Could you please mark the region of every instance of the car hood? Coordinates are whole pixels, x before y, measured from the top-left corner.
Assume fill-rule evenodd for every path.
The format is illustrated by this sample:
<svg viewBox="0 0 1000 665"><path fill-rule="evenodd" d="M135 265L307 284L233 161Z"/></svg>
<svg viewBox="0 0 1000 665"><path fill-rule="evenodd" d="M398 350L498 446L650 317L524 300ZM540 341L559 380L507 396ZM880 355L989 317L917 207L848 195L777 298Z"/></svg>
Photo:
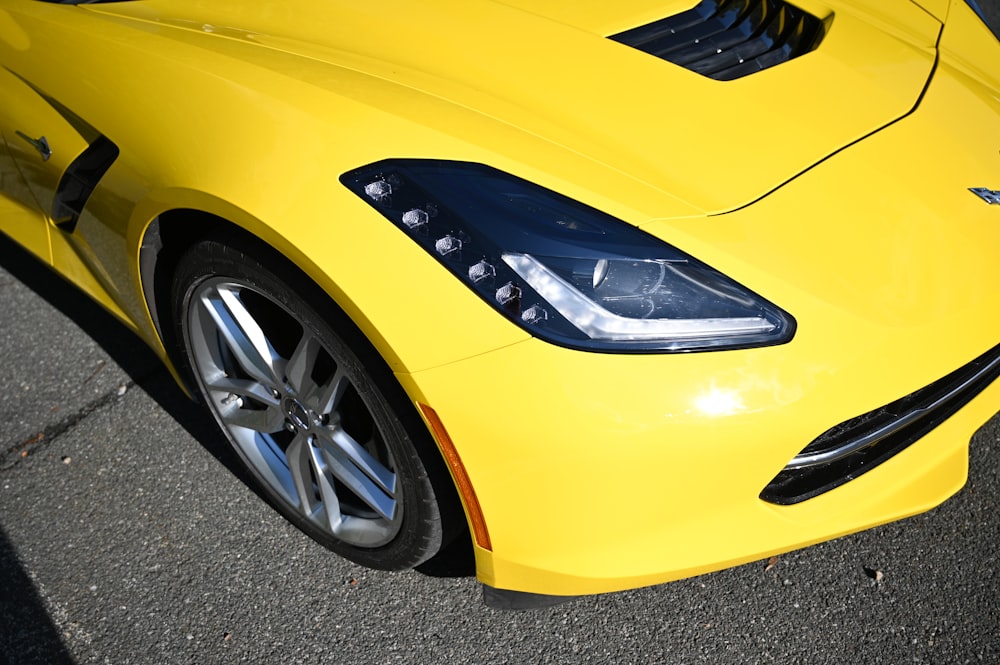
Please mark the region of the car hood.
<svg viewBox="0 0 1000 665"><path fill-rule="evenodd" d="M828 156L905 115L914 107L932 72L940 23L907 0L881 0L876 9L847 1L808 2L812 12L824 21L827 33L817 50L781 65L734 81L719 82L612 40L608 36L690 9L693 0L636 0L573 2L562 0L487 0L357 3L279 0L248 3L232 0L151 0L87 5L87 10L157 24L166 34L175 29L204 34L206 39L232 39L362 72L444 100L553 143L649 185L704 213L725 212L752 202Z"/></svg>

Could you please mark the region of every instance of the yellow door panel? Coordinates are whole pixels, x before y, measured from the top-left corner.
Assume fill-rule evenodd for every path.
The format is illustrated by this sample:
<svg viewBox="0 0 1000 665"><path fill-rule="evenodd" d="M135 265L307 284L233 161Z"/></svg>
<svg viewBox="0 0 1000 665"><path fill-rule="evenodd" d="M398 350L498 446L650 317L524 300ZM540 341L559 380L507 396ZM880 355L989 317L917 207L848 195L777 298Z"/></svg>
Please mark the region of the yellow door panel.
<svg viewBox="0 0 1000 665"><path fill-rule="evenodd" d="M66 116L69 112L57 110L58 104L9 71L0 70L0 99L4 100L0 108L0 125L10 153L35 200L20 200L25 205L36 204L46 216L50 216L56 189L63 174L76 157L88 147L88 143Z"/></svg>
<svg viewBox="0 0 1000 665"><path fill-rule="evenodd" d="M0 140L0 229L46 262L51 264L48 230L48 226L17 166L2 140ZM0 75L5 73L0 69Z"/></svg>

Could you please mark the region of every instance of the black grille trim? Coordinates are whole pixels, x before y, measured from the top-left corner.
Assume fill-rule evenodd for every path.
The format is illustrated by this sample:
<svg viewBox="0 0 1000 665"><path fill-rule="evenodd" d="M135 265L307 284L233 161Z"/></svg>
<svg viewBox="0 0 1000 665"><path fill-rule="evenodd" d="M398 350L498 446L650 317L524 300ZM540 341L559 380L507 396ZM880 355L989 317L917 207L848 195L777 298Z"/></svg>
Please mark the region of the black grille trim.
<svg viewBox="0 0 1000 665"><path fill-rule="evenodd" d="M816 49L825 34L824 21L781 0L704 0L693 8L671 17L614 35L611 39L651 54L710 78L723 81L733 80L788 61Z"/></svg>
<svg viewBox="0 0 1000 665"><path fill-rule="evenodd" d="M910 446L960 410L1000 376L1000 344L985 354L934 383L880 408L839 424L821 435L800 452L761 492L760 498L768 502L781 505L796 504L831 490L869 471Z"/></svg>

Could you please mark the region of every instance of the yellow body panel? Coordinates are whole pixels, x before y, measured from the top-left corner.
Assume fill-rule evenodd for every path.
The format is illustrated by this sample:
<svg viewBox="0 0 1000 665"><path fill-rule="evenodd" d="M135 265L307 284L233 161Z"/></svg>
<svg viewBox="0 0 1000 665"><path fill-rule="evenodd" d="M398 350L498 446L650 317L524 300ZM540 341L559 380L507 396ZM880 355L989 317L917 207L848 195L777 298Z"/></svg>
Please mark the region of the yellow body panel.
<svg viewBox="0 0 1000 665"><path fill-rule="evenodd" d="M491 585L554 594L591 593L665 581L754 559L926 510L953 494L965 481L968 438L997 408L1000 386L993 386L945 424L891 460L846 485L796 506L775 506L756 499L766 483L811 440L838 423L892 401L951 372L994 346L1000 330L998 211L968 193L966 185L1000 173L998 147L978 140L980 133L1000 137L1000 101L945 64L941 68L918 113L819 166L757 204L702 224L653 222L643 228L705 257L796 314L799 328L792 344L756 350L664 356L619 356L556 350L534 340L468 361L404 377L404 382L435 408L459 449L489 525L494 552L477 551ZM764 227L775 240L764 247L754 239ZM960 290L953 288L955 275L976 275ZM886 194L906 188L911 193L905 203Z"/></svg>
<svg viewBox="0 0 1000 665"><path fill-rule="evenodd" d="M97 6L96 11L139 17L158 33L168 25L188 34L172 36L195 45L220 32L228 39L307 58L403 85L409 90L465 108L525 134L536 136L658 188L673 200L658 203L656 215L681 216L695 209L718 211L746 204L837 148L845 146L911 110L933 66L933 49L940 25L917 7L895 0L896 15L905 18L906 30L891 36L870 23L884 14L860 13L853 3L828 4L841 12L820 49L756 79L720 83L678 68L664 68L662 61L606 39L604 34L581 31L535 13L493 3L424 2L418 9L405 2L345 5L285 2L265 13L243 3L190 3L191 15L178 20L176 3L120 3ZM414 107L400 94L401 115L508 154L530 163L523 150L513 151L502 130L464 132L461 124L443 124L430 108ZM419 144L402 149L390 124L385 134L394 144L386 156L450 157L446 144L427 152ZM569 180L597 191L609 189L598 180L576 172ZM324 76L305 80L329 86L340 73L327 71ZM366 153L372 154L381 136L364 135ZM433 26L433 34L420 41L413 25ZM662 16L669 15L679 3L666 3ZM469 25L490 26L490 31L468 30ZM379 109L391 112L398 107L384 102ZM300 19L306 12L314 18L307 26ZM726 146L726 160L719 159L720 146ZM744 120L734 123L734 109ZM856 97L841 94L849 88Z"/></svg>
<svg viewBox="0 0 1000 665"><path fill-rule="evenodd" d="M426 404L438 414L466 469L493 546L475 551L480 580L501 588L561 595L595 593L663 582L800 547L928 509L957 491L965 480L968 438L1000 405L1000 386L993 385L924 438L863 476L793 507L760 501L760 491L801 449L827 429L932 383L1000 343L1000 206L988 205L968 188L1000 188L1000 45L962 1L880 2L802 0L800 5L825 21L829 29L818 50L736 82L716 82L605 38L609 35L688 9L694 0L633 0L622 3L549 1L384 3L150 1L67 6L29 0L1 0L0 91L39 102L21 89L27 80L122 149L71 231L48 221L52 183L40 186L41 163L7 134L20 120L0 110L0 229L34 251L130 325L167 360L138 261L151 224L175 209L207 212L249 232L292 260L350 316L388 363L415 405ZM338 181L341 173L388 157L475 161L517 175L639 227L707 263L792 314L798 327L790 343L765 348L681 354L590 353L553 346L507 321ZM38 122L71 161L87 140L67 132L66 115L43 103Z"/></svg>

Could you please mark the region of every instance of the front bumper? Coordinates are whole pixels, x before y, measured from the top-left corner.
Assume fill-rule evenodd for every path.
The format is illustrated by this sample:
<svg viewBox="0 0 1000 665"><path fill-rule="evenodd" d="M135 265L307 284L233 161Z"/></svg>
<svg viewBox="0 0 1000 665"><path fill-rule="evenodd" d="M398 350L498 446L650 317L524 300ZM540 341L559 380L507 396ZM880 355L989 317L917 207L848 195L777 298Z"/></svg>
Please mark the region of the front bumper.
<svg viewBox="0 0 1000 665"><path fill-rule="evenodd" d="M773 505L758 498L762 489L804 445L830 422L830 416L854 405L853 391L819 390L817 384L842 382L826 371L813 375L770 353L745 354L733 364L687 355L650 373L649 362L617 363L621 358L597 355L590 364L529 342L421 377L421 386L458 446L488 525L493 551L476 548L479 580L500 588L557 595L597 593L660 583L749 561L835 537L929 509L957 491L965 481L969 438L1000 404L1000 385L994 384L941 426L874 470L823 495L792 506ZM521 369L522 382L499 380L510 367ZM886 386L896 381L868 374L868 382Z"/></svg>
<svg viewBox="0 0 1000 665"><path fill-rule="evenodd" d="M918 111L810 170L749 208L710 219L649 223L643 228L691 252L791 312L800 324L795 339L779 347L695 354L630 356L576 352L529 340L453 364L399 377L413 399L435 409L457 448L483 512L493 549L476 548L478 577L491 587L556 595L589 594L655 584L766 557L927 510L956 492L966 480L969 438L1000 406L1000 384L993 383L937 427L871 471L797 505L776 505L760 499L761 490L811 441L831 427L892 402L942 378L994 347L1000 339L1000 206L989 206L967 190L1000 179L1000 145L986 143L982 137L1000 137L1000 94L942 60Z"/></svg>

